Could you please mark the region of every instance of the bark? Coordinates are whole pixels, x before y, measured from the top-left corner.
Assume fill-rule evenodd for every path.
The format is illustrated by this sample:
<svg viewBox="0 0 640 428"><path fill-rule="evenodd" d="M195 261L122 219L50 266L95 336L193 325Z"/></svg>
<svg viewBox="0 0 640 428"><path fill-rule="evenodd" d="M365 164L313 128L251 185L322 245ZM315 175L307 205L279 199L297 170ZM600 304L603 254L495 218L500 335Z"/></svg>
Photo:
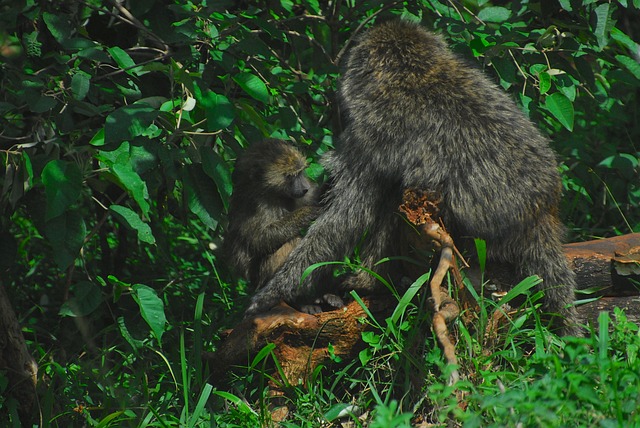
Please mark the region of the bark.
<svg viewBox="0 0 640 428"><path fill-rule="evenodd" d="M328 344L333 346L333 354L345 360L355 358L364 345L361 340L361 334L366 324L360 321L368 315L358 302L353 301L343 308L314 315L301 313L283 303L269 312L244 321L233 329L215 353L206 354L205 358L209 360L214 380L224 378L229 368L235 365L247 367L250 363L252 356L269 343L275 344L273 352L281 366L287 382L295 384L306 382L317 365L330 363ZM578 298L601 297L596 301L577 307L581 320L596 323L599 311L612 311L615 306L625 309L628 319L638 321L640 317L640 234L629 235L566 245L565 251L577 275L578 290L588 290L592 293ZM457 315L457 304L445 294L441 294L435 301L444 311L434 313L434 328L449 361L455 363L455 355L450 353L451 345L446 342L448 335L446 324ZM391 314L396 303L392 298L378 296L370 296L362 299L376 320L382 320ZM465 302L458 302L461 306L466 307ZM433 287L439 285L437 280Z"/></svg>
<svg viewBox="0 0 640 428"><path fill-rule="evenodd" d="M0 284L0 370L5 371L9 381L7 393L18 401L18 411L23 426L31 426L35 419L34 405L36 401L37 364L28 351L21 329L8 297L3 286Z"/></svg>

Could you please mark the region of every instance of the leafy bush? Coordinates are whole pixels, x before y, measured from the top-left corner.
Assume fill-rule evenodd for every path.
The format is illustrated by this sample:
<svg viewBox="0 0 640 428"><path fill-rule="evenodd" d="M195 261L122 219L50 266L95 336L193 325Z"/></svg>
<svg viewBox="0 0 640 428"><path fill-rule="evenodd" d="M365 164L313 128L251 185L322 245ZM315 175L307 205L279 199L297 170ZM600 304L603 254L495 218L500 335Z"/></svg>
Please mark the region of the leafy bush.
<svg viewBox="0 0 640 428"><path fill-rule="evenodd" d="M295 140L313 160L309 173L316 179L324 174L315 160L330 148L341 127L334 100L338 61L352 37L377 20L399 17L418 20L447 36L454 49L482 68L519 101L525 111L553 140L562 164L566 198L562 210L573 237L602 236L640 230L638 90L640 75L636 29L639 17L637 4L563 0L559 2L444 2L208 1L145 0L125 3L102 0L53 2L27 0L0 3L0 74L0 153L5 166L0 175L0 246L3 283L9 290L41 369L43 419L53 424L194 424L212 420L227 424L255 422L264 416L238 399L232 415L204 407L209 397L231 398L209 388L200 359L200 348L215 346L219 332L231 325L246 293L245 283L233 280L215 252L224 228L233 160L246 146L268 136ZM389 400L379 400L378 421L394 420L397 412L387 407ZM489 413L490 400L477 399L477 410ZM324 398L328 408L337 401L332 394ZM492 391L482 386L477 394L489 396Z"/></svg>

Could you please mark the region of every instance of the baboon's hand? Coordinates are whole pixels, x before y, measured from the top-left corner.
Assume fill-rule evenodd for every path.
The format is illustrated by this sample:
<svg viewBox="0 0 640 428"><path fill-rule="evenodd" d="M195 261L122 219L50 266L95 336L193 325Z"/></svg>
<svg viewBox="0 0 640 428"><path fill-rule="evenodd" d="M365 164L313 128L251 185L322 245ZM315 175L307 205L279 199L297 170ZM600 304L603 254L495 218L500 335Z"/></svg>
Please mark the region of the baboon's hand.
<svg viewBox="0 0 640 428"><path fill-rule="evenodd" d="M342 298L334 294L327 293L315 299L313 304L304 304L300 305L300 311L312 315L317 314L325 311L326 310L333 310L341 308L345 306Z"/></svg>
<svg viewBox="0 0 640 428"><path fill-rule="evenodd" d="M333 309L337 309L341 308L345 306L343 299L339 296L331 293L327 293L317 299L318 304L319 303L324 303L328 305Z"/></svg>
<svg viewBox="0 0 640 428"><path fill-rule="evenodd" d="M279 303L280 299L279 297L263 292L269 289L269 287L264 287L255 294L251 299L250 303L248 307L245 311L244 317L249 318L263 312L267 311Z"/></svg>

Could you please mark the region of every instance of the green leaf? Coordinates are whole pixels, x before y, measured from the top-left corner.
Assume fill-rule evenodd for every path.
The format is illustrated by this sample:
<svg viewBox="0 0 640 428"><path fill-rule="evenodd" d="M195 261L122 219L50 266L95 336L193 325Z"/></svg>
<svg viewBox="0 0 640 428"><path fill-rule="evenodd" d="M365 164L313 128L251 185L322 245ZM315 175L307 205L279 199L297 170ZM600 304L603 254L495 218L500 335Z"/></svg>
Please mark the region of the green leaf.
<svg viewBox="0 0 640 428"><path fill-rule="evenodd" d="M498 302L498 306L501 306L507 304L512 301L516 297L524 295L536 286L542 282L541 278L535 275L526 278L521 281L507 292Z"/></svg>
<svg viewBox="0 0 640 428"><path fill-rule="evenodd" d="M577 93L576 84L569 76L565 74L566 75L559 75L555 76L555 84L556 88L566 96L571 102L575 101Z"/></svg>
<svg viewBox="0 0 640 428"><path fill-rule="evenodd" d="M103 302L103 298L100 287L89 281L81 281L74 285L74 292L72 297L63 303L59 311L59 315L74 317L79 317L88 315L95 311Z"/></svg>
<svg viewBox="0 0 640 428"><path fill-rule="evenodd" d="M104 130L105 134L105 144L116 143L126 141L145 134L147 130L153 123L159 113L157 110L144 103L134 103L134 104L120 108L111 113L106 119Z"/></svg>
<svg viewBox="0 0 640 428"><path fill-rule="evenodd" d="M208 90L202 95L196 85L195 90L196 99L204 106L206 114L208 131L215 132L228 127L233 121L235 117L235 111L233 106L227 97Z"/></svg>
<svg viewBox="0 0 640 428"><path fill-rule="evenodd" d="M348 403L339 403L332 406L323 416L327 421L331 422L341 417L347 416L351 412L355 411L355 405Z"/></svg>
<svg viewBox="0 0 640 428"><path fill-rule="evenodd" d="M469 42L469 46L472 50L474 56L477 57L484 55L487 50L493 46L495 46L495 42L491 41L487 39L487 35L485 34L476 33L474 38Z"/></svg>
<svg viewBox="0 0 640 428"><path fill-rule="evenodd" d="M100 128L92 138L89 142L89 144L90 144L97 147L106 145L105 144L105 133L104 128Z"/></svg>
<svg viewBox="0 0 640 428"><path fill-rule="evenodd" d="M571 0L559 0L559 3L562 8L567 11L570 12L573 10L571 4Z"/></svg>
<svg viewBox="0 0 640 428"><path fill-rule="evenodd" d="M212 229L216 229L223 212L222 205L219 198L216 193L211 191L214 184L210 178L203 172L199 165L189 165L182 170L182 176L184 188L188 206L191 211L198 216L201 221L207 226Z"/></svg>
<svg viewBox="0 0 640 428"><path fill-rule="evenodd" d="M42 43L38 39L39 33L37 30L32 32L27 32L23 33L22 38L23 44L25 45L25 49L28 56L35 57L40 57L42 53Z"/></svg>
<svg viewBox="0 0 640 428"><path fill-rule="evenodd" d="M27 103L31 111L35 113L43 113L48 112L54 108L57 104L56 99L48 96L41 95L36 97L32 98L31 97L27 99Z"/></svg>
<svg viewBox="0 0 640 428"><path fill-rule="evenodd" d="M361 351L360 351L358 355L360 362L363 367L367 365L367 363L371 360L373 356L373 352L371 348L366 348Z"/></svg>
<svg viewBox="0 0 640 428"><path fill-rule="evenodd" d="M634 156L630 154L626 153L622 153L612 156L608 157L599 163L598 166L604 166L608 168L625 168L627 167L634 168L638 167L640 160Z"/></svg>
<svg viewBox="0 0 640 428"><path fill-rule="evenodd" d="M150 327L153 334L160 344L166 325L166 319L163 301L158 296L155 290L148 286L141 284L134 284L132 288L134 292L133 297L140 309L141 315Z"/></svg>
<svg viewBox="0 0 640 428"><path fill-rule="evenodd" d="M73 76L71 80L71 89L72 95L75 99L80 101L84 99L89 91L91 75L81 70L76 72Z"/></svg>
<svg viewBox="0 0 640 428"><path fill-rule="evenodd" d="M44 233L53 249L53 257L60 270L64 270L72 264L80 252L86 236L86 227L82 217L77 211L73 210L65 213L46 222L44 226Z"/></svg>
<svg viewBox="0 0 640 428"><path fill-rule="evenodd" d="M572 102L567 97L561 93L557 92L546 97L545 106L552 114L564 127L570 131L573 131L574 115L574 110Z"/></svg>
<svg viewBox="0 0 640 428"><path fill-rule="evenodd" d="M99 151L95 157L110 169L109 170L120 183L123 188L131 195L138 204L144 216L147 216L150 208L148 190L145 182L134 168L135 163L132 156L132 151L128 142L123 142L116 150L110 151Z"/></svg>
<svg viewBox="0 0 640 428"><path fill-rule="evenodd" d="M29 190L33 187L33 183L34 175L32 162L30 157L27 151L22 152L23 167L22 169L24 181L23 187L25 192Z"/></svg>
<svg viewBox="0 0 640 428"><path fill-rule="evenodd" d="M267 88L264 82L258 77L250 73L241 73L233 77L233 79L245 92L253 98L266 104L269 100L269 93Z"/></svg>
<svg viewBox="0 0 640 428"><path fill-rule="evenodd" d="M252 415L257 416L256 411L252 409L249 405L247 405L246 401L236 396L231 393L224 391L213 391L213 394L223 398L227 400L236 405L239 411L244 414L248 414Z"/></svg>
<svg viewBox="0 0 640 428"><path fill-rule="evenodd" d="M190 415L189 420L188 428L194 428L203 417L204 408L210 397L212 395L213 387L210 383L206 383L199 397L198 401L194 410L192 414Z"/></svg>
<svg viewBox="0 0 640 428"><path fill-rule="evenodd" d="M124 317L118 317L117 321L120 332L122 336L130 345L134 351L141 349L144 345L144 341L136 339L132 336L127 327L125 322Z"/></svg>
<svg viewBox="0 0 640 428"><path fill-rule="evenodd" d="M481 273L484 274L485 271L487 254L486 241L482 239L476 238L475 237L474 242L475 248Z"/></svg>
<svg viewBox="0 0 640 428"><path fill-rule="evenodd" d="M134 169L131 163L123 158L118 158L118 162L112 166L111 170L125 188L131 195L138 204L142 211L143 215L147 216L150 208L148 190L146 184Z"/></svg>
<svg viewBox="0 0 640 428"><path fill-rule="evenodd" d="M544 94L548 92L548 91L551 87L551 76L546 72L542 72L538 75L539 79L540 94Z"/></svg>
<svg viewBox="0 0 640 428"><path fill-rule="evenodd" d="M621 55L616 55L616 60L620 62L625 68L633 74L635 78L640 80L640 64L635 60L627 56Z"/></svg>
<svg viewBox="0 0 640 428"><path fill-rule="evenodd" d="M115 47L108 48L107 51L111 56L119 67L124 70L127 74L132 75L136 75L140 68L141 67L136 67L136 64L130 56L124 50L117 46L113 46Z"/></svg>
<svg viewBox="0 0 640 428"><path fill-rule="evenodd" d="M394 326L405 312L407 307L421 288L424 283L428 281L431 275L431 272L427 272L419 277L406 291L403 295L390 318L390 324Z"/></svg>
<svg viewBox="0 0 640 428"><path fill-rule="evenodd" d="M631 52L637 52L638 48L638 44L632 39L627 35L617 28L613 28L611 31L611 37L615 40L623 45Z"/></svg>
<svg viewBox="0 0 640 428"><path fill-rule="evenodd" d="M14 104L0 101L0 114L3 115L8 112L17 108Z"/></svg>
<svg viewBox="0 0 640 428"><path fill-rule="evenodd" d="M144 222L136 212L126 207L113 204L109 208L123 224L131 230L135 230L140 241L151 244L155 244L155 239L152 233L150 226Z"/></svg>
<svg viewBox="0 0 640 428"><path fill-rule="evenodd" d="M594 33L597 39L599 47L602 49L608 44L608 40L609 34L613 26L613 22L611 16L615 7L612 8L610 3L603 3L595 8L594 12L596 16L596 26Z"/></svg>
<svg viewBox="0 0 640 428"><path fill-rule="evenodd" d="M233 187L231 179L231 172L228 164L220 157L221 156L209 147L202 146L200 150L200 154L204 171L208 176L214 180L224 208L227 210Z"/></svg>
<svg viewBox="0 0 640 428"><path fill-rule="evenodd" d="M61 43L67 39L71 36L71 27L68 21L59 16L51 13L45 12L42 15L43 20L45 23L48 29L57 42Z"/></svg>
<svg viewBox="0 0 640 428"><path fill-rule="evenodd" d="M640 164L640 158L628 153L620 153L609 157L608 157L600 162L598 165L604 167L618 171L622 176L630 180L638 177L637 169Z"/></svg>
<svg viewBox="0 0 640 428"><path fill-rule="evenodd" d="M479 11L478 15L478 19L484 22L496 22L498 23L506 21L510 18L511 14L510 10L503 7L495 6L490 6Z"/></svg>
<svg viewBox="0 0 640 428"><path fill-rule="evenodd" d="M46 208L46 220L56 217L62 214L73 204L77 201L81 193L82 187L82 174L76 163L60 160L54 160L47 163L42 172L41 178L45 189L47 203Z"/></svg>

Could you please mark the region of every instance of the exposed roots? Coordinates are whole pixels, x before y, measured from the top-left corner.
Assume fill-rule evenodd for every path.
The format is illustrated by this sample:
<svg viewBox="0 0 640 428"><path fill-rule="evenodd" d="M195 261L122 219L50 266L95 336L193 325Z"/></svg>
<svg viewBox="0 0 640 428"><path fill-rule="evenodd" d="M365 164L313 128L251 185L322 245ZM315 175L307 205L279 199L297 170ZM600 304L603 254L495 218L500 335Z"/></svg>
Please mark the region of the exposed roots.
<svg viewBox="0 0 640 428"><path fill-rule="evenodd" d="M437 206L439 199L436 194L416 189L406 189L403 196L403 203L400 207L400 211L404 213L409 221L419 227L420 233L439 248L440 254L439 261L429 283L434 308L433 323L432 328L443 350L447 363L457 365L457 360L454 344L450 337L448 324L458 317L460 310L459 306L450 296L442 284L447 272L452 271L457 282L461 285L461 278L455 260L456 249L452 238L446 231L443 226L433 219L437 214ZM458 370L453 371L449 380L451 384L455 383L459 378Z"/></svg>

